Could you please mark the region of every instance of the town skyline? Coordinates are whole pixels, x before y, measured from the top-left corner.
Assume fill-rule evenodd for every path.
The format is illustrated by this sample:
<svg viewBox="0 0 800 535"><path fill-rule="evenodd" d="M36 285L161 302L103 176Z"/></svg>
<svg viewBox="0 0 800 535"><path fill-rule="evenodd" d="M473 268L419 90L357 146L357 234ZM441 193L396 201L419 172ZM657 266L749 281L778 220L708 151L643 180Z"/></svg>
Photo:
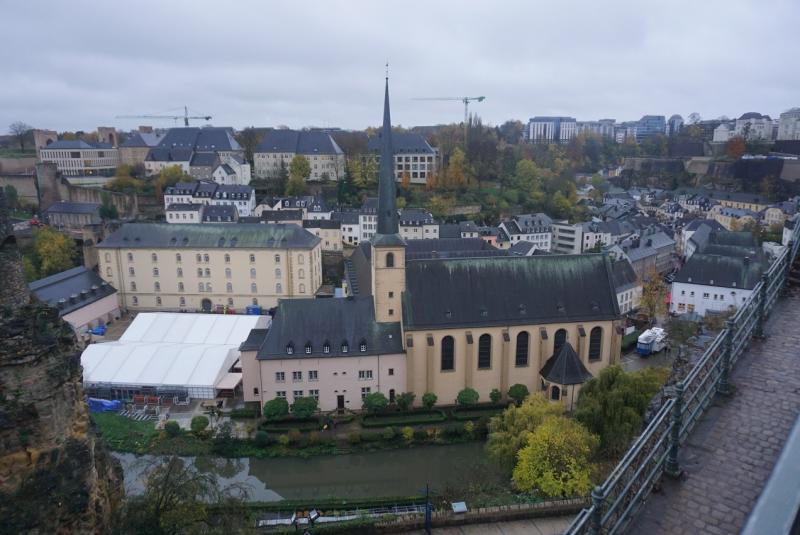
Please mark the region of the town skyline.
<svg viewBox="0 0 800 535"><path fill-rule="evenodd" d="M116 115L176 114L184 104L197 114L212 116L211 124L241 128L246 126L333 127L358 130L379 124L373 110L381 103L375 95L387 58L391 65L396 125L405 127L459 122L464 115L461 102L412 101L416 97L487 96L469 108L487 123L500 124L509 119L525 121L534 115L564 115L587 121L611 117L621 122L652 114L663 115L699 113L704 119L735 118L751 110L776 117L793 106L800 75L785 67L781 51L800 44L790 25L800 14L798 6L783 1L766 10L751 1L732 8L716 1L699 6L644 6L618 2L605 5L602 12L507 3L499 9L487 7L456 11L453 4L396 9L390 5L359 7L357 18L348 5L334 3L312 10L293 10L280 5L237 4L227 24L215 11L178 4L125 13L126 25L119 27L119 11L108 6L91 6L93 17L77 17L78 10L57 4L11 5L4 8L11 42L24 42L36 26L38 37L18 50L1 51L7 82L0 90L4 102L0 122L24 121L36 127L62 130L89 130L100 124L128 130L144 123L163 129L177 125L169 120L116 119ZM69 36L47 30L56 21L72 26ZM756 27L764 32L739 32L734 29Z"/></svg>

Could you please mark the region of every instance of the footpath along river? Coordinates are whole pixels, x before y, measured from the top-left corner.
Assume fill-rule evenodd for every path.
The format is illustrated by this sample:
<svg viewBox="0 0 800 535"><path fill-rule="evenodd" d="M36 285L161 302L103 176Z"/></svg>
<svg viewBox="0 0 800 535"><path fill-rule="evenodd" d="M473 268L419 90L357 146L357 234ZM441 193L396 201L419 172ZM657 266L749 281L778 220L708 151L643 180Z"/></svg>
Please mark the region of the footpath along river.
<svg viewBox="0 0 800 535"><path fill-rule="evenodd" d="M249 501L267 501L334 498L349 499L386 496L407 496L421 494L427 482L434 489L440 491L448 487L458 487L472 480L476 465L482 465L481 477L500 476L488 468L482 442L473 442L464 444L433 446L341 455L316 456L306 459L291 457L259 459L255 458L241 458L231 459L216 457L184 458L202 472L214 474L222 487L235 483L249 486ZM141 494L143 486L143 475L154 456L138 456L131 454L113 453L121 461L125 474L126 491L130 494Z"/></svg>

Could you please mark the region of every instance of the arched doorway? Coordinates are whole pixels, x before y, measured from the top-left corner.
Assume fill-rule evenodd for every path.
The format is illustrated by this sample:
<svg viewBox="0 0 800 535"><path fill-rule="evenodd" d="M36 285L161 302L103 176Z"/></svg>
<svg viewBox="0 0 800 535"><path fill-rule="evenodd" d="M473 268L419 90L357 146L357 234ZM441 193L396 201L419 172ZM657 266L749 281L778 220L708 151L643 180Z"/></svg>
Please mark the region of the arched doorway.
<svg viewBox="0 0 800 535"><path fill-rule="evenodd" d="M210 299L206 298L204 298L201 302L201 307L204 312L210 312L212 308L212 303Z"/></svg>

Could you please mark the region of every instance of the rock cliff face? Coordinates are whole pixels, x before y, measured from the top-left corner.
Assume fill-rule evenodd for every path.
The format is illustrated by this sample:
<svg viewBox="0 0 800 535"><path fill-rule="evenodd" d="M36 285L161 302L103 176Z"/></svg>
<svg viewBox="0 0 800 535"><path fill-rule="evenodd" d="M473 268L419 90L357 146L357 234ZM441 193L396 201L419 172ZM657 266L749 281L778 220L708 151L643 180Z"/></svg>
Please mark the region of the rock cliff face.
<svg viewBox="0 0 800 535"><path fill-rule="evenodd" d="M0 533L107 533L123 499L122 470L96 438L91 428L81 384L80 354L72 330L59 318L56 310L38 302L32 302L22 274L19 254L8 224L4 199L0 189L0 520Z"/></svg>

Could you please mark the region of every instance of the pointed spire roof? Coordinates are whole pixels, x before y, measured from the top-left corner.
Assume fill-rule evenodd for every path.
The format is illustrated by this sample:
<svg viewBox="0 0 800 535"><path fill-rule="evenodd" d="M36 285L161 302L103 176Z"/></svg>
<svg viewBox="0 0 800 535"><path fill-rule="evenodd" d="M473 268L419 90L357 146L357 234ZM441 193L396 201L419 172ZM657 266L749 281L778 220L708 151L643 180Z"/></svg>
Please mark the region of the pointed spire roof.
<svg viewBox="0 0 800 535"><path fill-rule="evenodd" d="M392 137L389 98L388 77L387 73L385 89L385 97L382 129L381 134L381 155L379 179L379 194L377 235L394 235L399 233L396 197L396 187L394 175L394 152L392 142Z"/></svg>
<svg viewBox="0 0 800 535"><path fill-rule="evenodd" d="M546 381L560 385L569 385L582 384L592 377L591 373L589 372L580 360L574 349L569 342L565 342L558 353L549 358L539 373Z"/></svg>

